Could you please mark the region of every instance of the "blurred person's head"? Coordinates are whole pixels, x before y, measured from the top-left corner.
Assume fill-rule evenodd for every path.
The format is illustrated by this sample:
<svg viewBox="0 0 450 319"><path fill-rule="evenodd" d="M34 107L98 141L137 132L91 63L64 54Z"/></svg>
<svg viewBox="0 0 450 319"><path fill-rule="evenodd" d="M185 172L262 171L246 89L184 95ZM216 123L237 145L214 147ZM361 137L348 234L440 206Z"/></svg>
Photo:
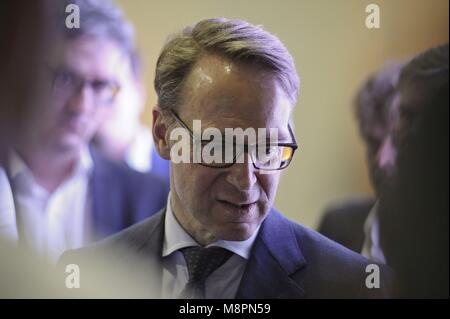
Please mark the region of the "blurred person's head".
<svg viewBox="0 0 450 319"><path fill-rule="evenodd" d="M446 86L448 82L448 44L430 49L420 54L404 67L401 73L399 85L400 98L399 113L399 121L396 127L396 146L400 147L405 144L403 140L411 137L416 134L421 133L418 127L423 119L424 108L438 108L430 105L438 105L442 104L448 94L448 87Z"/></svg>
<svg viewBox="0 0 450 319"><path fill-rule="evenodd" d="M13 147L16 140L22 138L21 124L29 120L37 120L32 118L32 114L41 114L46 107L45 100L41 94L43 86L40 80L44 74L41 64L43 59L53 50L56 33L51 24L55 6L59 0L2 0L0 4L0 42L2 46L0 53L0 208L1 215L0 224L0 298L61 298L67 289L58 288L59 284L55 279L53 267L33 252L15 243L10 241L11 228L8 220L3 219L11 212L15 219L14 198L5 172L1 166L6 164L8 151ZM14 233L17 237L17 230L14 223Z"/></svg>
<svg viewBox="0 0 450 319"><path fill-rule="evenodd" d="M56 33L51 24L51 18L54 12L54 6L57 0L16 1L10 0L0 1L0 41L2 47L0 54L0 165L6 161L8 150L13 145L15 140L21 137L23 132L19 127L25 119L30 119L33 111L38 114L42 112L44 102L41 95L42 85L40 79L44 72L41 67L41 61L54 48L53 41Z"/></svg>
<svg viewBox="0 0 450 319"><path fill-rule="evenodd" d="M144 109L145 99L145 91L143 81L143 67L138 53L135 51L130 54L125 66L121 71L118 77L118 82L120 89L105 118L96 132L94 140L96 146L111 158L119 161L124 159L128 150L140 127L140 117Z"/></svg>
<svg viewBox="0 0 450 319"><path fill-rule="evenodd" d="M153 113L153 134L159 154L169 161L173 144L169 137L172 129L182 127L192 129L193 120L201 120L202 128L218 128L223 135L225 128L267 128L278 129L278 140L288 143L295 142L289 123L299 90L299 81L293 59L281 41L260 27L243 21L220 18L204 20L174 36L167 42L158 58L154 83L158 98L158 104ZM201 245L220 239L227 240L244 240L250 237L263 221L272 205L276 194L280 173L279 169L264 175L250 158L250 152L244 152L244 162L218 168L198 163L171 163L171 203L178 221ZM291 151L282 163L287 165L292 157Z"/></svg>
<svg viewBox="0 0 450 319"><path fill-rule="evenodd" d="M395 145L398 150L396 178L393 187L384 193L381 199L380 220L381 239L387 262L398 272L400 297L448 297L449 245L448 239L449 231L449 166L449 95L448 44L425 51L418 55L403 68L399 82L400 101L399 106L399 124L396 129Z"/></svg>
<svg viewBox="0 0 450 319"><path fill-rule="evenodd" d="M393 63L383 67L381 70L369 77L359 90L354 101L354 105L359 126L360 133L366 145L366 155L371 181L377 194L387 184L391 182L395 169L396 148L393 143L393 134L398 114L398 100L396 97L396 86L400 73L401 67L401 63Z"/></svg>
<svg viewBox="0 0 450 319"><path fill-rule="evenodd" d="M54 40L58 43L56 52L50 52L42 67L47 71L45 79L49 98L49 106L33 119L25 143L29 146L64 153L75 153L90 140L113 102L120 88L118 77L127 66L128 53L132 50L133 36L132 29L125 19L121 11L108 0L78 0L61 2L55 23L57 28L61 30L61 37ZM70 3L78 5L80 10L80 27L71 29L65 26L67 14L64 6Z"/></svg>

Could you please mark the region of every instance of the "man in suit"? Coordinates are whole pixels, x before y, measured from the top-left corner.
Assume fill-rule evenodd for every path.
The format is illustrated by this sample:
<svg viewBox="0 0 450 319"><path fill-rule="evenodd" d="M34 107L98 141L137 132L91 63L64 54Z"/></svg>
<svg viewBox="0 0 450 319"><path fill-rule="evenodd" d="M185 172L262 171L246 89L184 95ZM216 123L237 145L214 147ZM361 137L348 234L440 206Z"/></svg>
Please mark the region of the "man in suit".
<svg viewBox="0 0 450 319"><path fill-rule="evenodd" d="M5 166L14 196L17 234L17 241L33 248L40 254L56 261L66 249L74 249L123 229L144 218L152 215L165 205L168 189L163 181L151 174L140 174L118 164L111 163L88 146L90 141L120 89L117 79L124 70L128 56L134 48L132 30L119 9L106 0L81 0L54 3L57 8L52 24L59 33L53 39L53 45L40 63L44 76L40 80L41 90L38 97L44 97L46 103L30 110L31 114L17 131L23 132L14 143ZM80 28L71 28L67 26L65 6L69 4L78 4L80 11Z"/></svg>
<svg viewBox="0 0 450 319"><path fill-rule="evenodd" d="M333 204L325 210L318 229L320 233L352 250L378 262L385 263L383 254L379 246L377 212L377 198L382 189L391 183L395 169L396 149L393 144L394 132L398 110L398 98L396 98L396 86L402 66L399 62L387 65L366 80L356 95L354 102L355 111L360 133L366 145L366 157L369 170L369 176L375 191L375 198L356 198Z"/></svg>
<svg viewBox="0 0 450 319"><path fill-rule="evenodd" d="M376 200L371 197L366 197L364 198L356 198L333 204L326 208L319 226L318 231L325 236L358 253L361 253L365 239L364 224L372 208L374 207Z"/></svg>
<svg viewBox="0 0 450 319"><path fill-rule="evenodd" d="M89 272L87 264L94 263L99 251L109 251L118 262L105 264L123 265L128 274L142 273L142 280L154 291L151 296L169 298L309 298L378 296L386 286L384 280L379 288L371 289L366 280L368 260L312 231L285 218L273 206L281 171L288 166L298 146L290 123L299 88L299 80L292 57L279 39L261 28L244 21L219 18L204 20L174 36L166 43L159 57L156 68L155 86L159 101L153 112L153 134L158 151L163 158L171 159L171 189L167 207L154 216L96 245L64 256L60 264L79 263L81 272ZM239 134L227 140L228 129L259 130L256 142ZM203 132L197 130L195 120L200 120ZM277 133L276 138L266 135L268 131ZM84 256L86 264L78 262ZM210 160L211 153L218 156ZM132 263L134 259L143 263Z"/></svg>

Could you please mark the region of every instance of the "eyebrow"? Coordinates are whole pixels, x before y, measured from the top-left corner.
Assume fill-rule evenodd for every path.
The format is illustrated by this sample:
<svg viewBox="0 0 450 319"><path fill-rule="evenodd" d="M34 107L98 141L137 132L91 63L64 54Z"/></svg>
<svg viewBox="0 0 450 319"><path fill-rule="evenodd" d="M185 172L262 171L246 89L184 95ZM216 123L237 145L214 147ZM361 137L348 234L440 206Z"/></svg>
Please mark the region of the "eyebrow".
<svg viewBox="0 0 450 319"><path fill-rule="evenodd" d="M271 141L270 136L270 129L269 131L269 135L264 138L257 139L256 145L257 144L263 143L270 144ZM274 143L295 143L294 140L290 140L289 137L283 136L282 137L284 138L279 139ZM207 138L203 138L203 134L204 130L203 130L201 138L201 142L211 142L215 140L214 136L211 136L208 140ZM224 129L223 131L219 129L220 133L221 133L222 141L224 144L226 142ZM233 142L234 144L234 139L235 135L233 135ZM191 131L193 130L189 128L190 132Z"/></svg>
<svg viewBox="0 0 450 319"><path fill-rule="evenodd" d="M291 140L285 140L285 138L281 139L282 140L278 139L275 143L284 144L297 144L296 140L295 135L289 122L287 127ZM214 139L214 135L209 139L203 139L203 134L205 130L209 128L213 128L218 129L220 133L222 138L222 143L226 143L224 136L226 135L224 131L227 127L222 130L214 126L210 126L202 129L200 142L212 142ZM188 129L189 132L192 137L195 138L195 136L192 128L191 128L181 119L177 113L172 110L170 112L175 118L179 124ZM277 128L264 128L269 134L269 136L266 137L266 144L270 144L270 131L272 129L281 130ZM256 144L264 142L260 139ZM236 129L236 127L229 129ZM258 131L259 127L255 130ZM248 129L247 127L244 131ZM233 142L234 144L234 139Z"/></svg>
<svg viewBox="0 0 450 319"><path fill-rule="evenodd" d="M68 73L72 76L85 80L87 80L91 83L97 82L102 82L108 84L119 85L118 81L115 80L115 79L102 76L96 76L92 79L87 79L73 68L64 64L59 64L55 66L49 65L47 66L54 72L63 72Z"/></svg>

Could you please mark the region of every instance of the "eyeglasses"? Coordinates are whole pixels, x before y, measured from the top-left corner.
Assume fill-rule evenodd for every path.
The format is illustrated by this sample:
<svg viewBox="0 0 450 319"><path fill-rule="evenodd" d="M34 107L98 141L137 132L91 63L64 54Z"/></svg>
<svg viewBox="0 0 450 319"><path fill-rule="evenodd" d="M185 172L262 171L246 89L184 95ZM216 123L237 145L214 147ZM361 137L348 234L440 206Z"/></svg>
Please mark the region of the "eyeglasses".
<svg viewBox="0 0 450 319"><path fill-rule="evenodd" d="M219 150L218 161L207 161L201 155L198 163L201 165L214 168L225 168L230 167L236 163L238 158L244 153L250 154L251 161L255 169L267 171L272 171L281 170L285 168L289 165L298 146L294 135L290 125L288 125L288 129L293 142L289 143L280 142L272 143L266 143L244 144L240 145L235 143L227 143L226 141L216 142L208 140L203 140L195 137L194 133L181 119L174 111L169 110L169 112L179 125L188 131L193 141L200 144L201 148L207 147L210 153ZM212 158L217 158L214 154L210 154ZM191 149L191 157L192 155L192 147Z"/></svg>
<svg viewBox="0 0 450 319"><path fill-rule="evenodd" d="M91 89L94 98L97 103L101 105L109 105L113 101L120 89L120 86L112 81L96 79L97 80L87 80L80 77L73 72L63 68L54 68L48 67L52 75L52 85L53 93L58 97L64 99L70 98L86 85Z"/></svg>

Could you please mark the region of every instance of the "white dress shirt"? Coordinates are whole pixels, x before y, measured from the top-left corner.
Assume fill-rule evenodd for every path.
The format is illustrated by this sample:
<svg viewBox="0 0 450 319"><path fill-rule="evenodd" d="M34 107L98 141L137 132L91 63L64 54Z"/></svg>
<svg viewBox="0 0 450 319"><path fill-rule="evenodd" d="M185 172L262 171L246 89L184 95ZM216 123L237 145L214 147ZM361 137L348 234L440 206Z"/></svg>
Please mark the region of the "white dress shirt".
<svg viewBox="0 0 450 319"><path fill-rule="evenodd" d="M9 169L16 207L17 224L19 231L19 242L35 250L39 254L55 262L65 250L79 248L90 241L92 237L91 225L91 197L89 193L89 182L93 164L92 159L88 150L82 149L80 159L70 175L51 194L37 183L32 173L23 160L15 153L11 153L9 164Z"/></svg>
<svg viewBox="0 0 450 319"><path fill-rule="evenodd" d="M0 237L9 241L16 243L18 239L18 236L16 220L16 215L13 196L8 178L4 169L0 166Z"/></svg>
<svg viewBox="0 0 450 319"><path fill-rule="evenodd" d="M371 210L364 224L365 239L363 244L363 248L361 254L371 260L377 263L382 264L386 264L385 257L380 244L379 223L378 212L379 206L379 202L377 201L374 206Z"/></svg>
<svg viewBox="0 0 450 319"><path fill-rule="evenodd" d="M181 226L177 220L172 210L169 193L164 227L165 227L162 255L163 259L163 298L178 298L183 290L187 282L189 277L186 263L183 255L178 249L193 246L200 246ZM244 241L231 241L219 240L205 247L210 247L215 246L224 248L234 253L225 263L218 268L206 279L205 286L205 298L210 299L230 299L235 298L246 265L249 258L251 249L259 230L259 227L250 238Z"/></svg>

